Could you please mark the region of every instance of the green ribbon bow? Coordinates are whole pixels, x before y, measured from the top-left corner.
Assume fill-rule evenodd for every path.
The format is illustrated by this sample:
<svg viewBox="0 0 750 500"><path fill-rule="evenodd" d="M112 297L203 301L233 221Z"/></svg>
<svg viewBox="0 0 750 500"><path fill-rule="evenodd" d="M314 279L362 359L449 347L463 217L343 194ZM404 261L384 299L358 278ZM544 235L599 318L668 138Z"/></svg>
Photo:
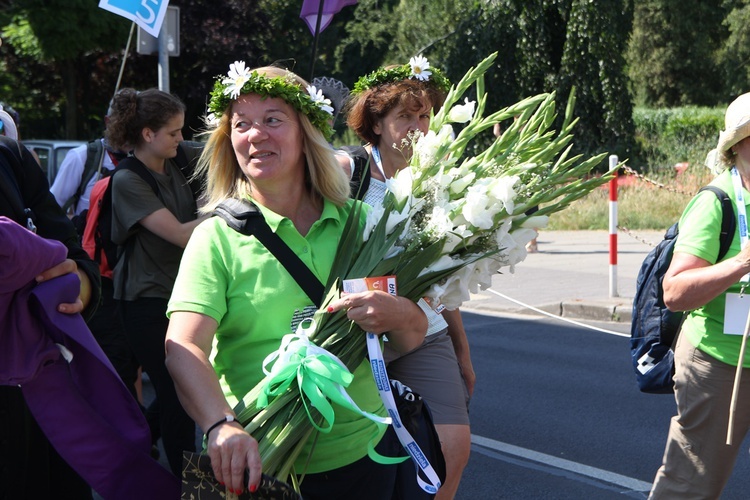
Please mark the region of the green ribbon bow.
<svg viewBox="0 0 750 500"><path fill-rule="evenodd" d="M257 408L265 408L271 399L282 394L291 387L292 382L296 380L300 396L310 421L317 430L326 433L330 432L335 420L332 402L361 415L379 424L389 425L392 419L361 410L344 389L353 381L353 375L337 357L309 340L308 333L314 331L314 320L307 320L299 325L296 333L283 336L279 349L265 358L263 368L266 375L257 400ZM310 411L310 405L318 410L324 420L323 426L317 424ZM273 363L271 370L266 368Z"/></svg>

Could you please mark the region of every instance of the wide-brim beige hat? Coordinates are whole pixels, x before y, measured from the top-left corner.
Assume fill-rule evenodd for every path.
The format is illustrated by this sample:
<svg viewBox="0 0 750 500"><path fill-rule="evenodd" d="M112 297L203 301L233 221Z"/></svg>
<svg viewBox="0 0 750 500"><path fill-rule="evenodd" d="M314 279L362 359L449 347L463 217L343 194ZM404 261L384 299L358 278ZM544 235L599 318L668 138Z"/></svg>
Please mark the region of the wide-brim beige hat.
<svg viewBox="0 0 750 500"><path fill-rule="evenodd" d="M742 140L750 136L750 93L746 93L736 98L728 107L725 116L725 130L721 131L717 147L718 152L725 152Z"/></svg>

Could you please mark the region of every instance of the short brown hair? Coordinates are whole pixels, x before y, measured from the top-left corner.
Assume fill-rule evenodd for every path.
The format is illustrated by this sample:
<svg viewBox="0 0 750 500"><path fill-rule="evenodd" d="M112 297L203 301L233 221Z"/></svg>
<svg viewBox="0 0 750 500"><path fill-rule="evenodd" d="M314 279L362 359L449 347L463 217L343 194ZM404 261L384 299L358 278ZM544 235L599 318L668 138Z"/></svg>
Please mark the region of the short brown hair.
<svg viewBox="0 0 750 500"><path fill-rule="evenodd" d="M347 125L364 141L370 144L377 144L379 137L372 131L375 124L394 108L400 105L413 110L420 108L423 100L428 100L434 112L437 112L444 102L446 95L444 91L429 83L410 78L396 82L386 84L371 88L352 98L347 107Z"/></svg>

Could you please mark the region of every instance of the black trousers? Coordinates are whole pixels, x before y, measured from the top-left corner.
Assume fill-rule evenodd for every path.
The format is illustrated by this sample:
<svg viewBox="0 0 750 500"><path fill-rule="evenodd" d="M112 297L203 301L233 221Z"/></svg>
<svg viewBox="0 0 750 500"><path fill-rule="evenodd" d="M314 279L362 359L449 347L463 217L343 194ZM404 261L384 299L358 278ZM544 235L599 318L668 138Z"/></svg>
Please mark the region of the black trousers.
<svg viewBox="0 0 750 500"><path fill-rule="evenodd" d="M131 394L137 401L137 394L135 388L138 375L138 362L129 343L119 309L118 303L114 298L113 282L110 278L102 277L102 287L101 302L95 313L87 323L93 335Z"/></svg>
<svg viewBox="0 0 750 500"><path fill-rule="evenodd" d="M182 407L178 399L173 381L165 365L165 340L168 323L166 315L167 299L142 298L134 301L119 301L129 342L138 361L153 383L158 403L160 431L170 468L176 476L181 477L183 450L195 451L195 424Z"/></svg>
<svg viewBox="0 0 750 500"><path fill-rule="evenodd" d="M400 465L387 465L374 462L366 455L361 459L349 465L328 472L305 475L301 485L301 492L304 500L347 500L351 499L362 500L389 500L393 498L399 498L397 488L397 476ZM379 454L389 457L403 456L406 454L391 425L375 448ZM409 459L405 464L406 469L411 472L414 479L414 468ZM412 498L434 498L422 492L417 486L418 491L425 495Z"/></svg>
<svg viewBox="0 0 750 500"><path fill-rule="evenodd" d="M31 414L19 387L11 386L0 386L0 500L29 500L40 499L86 500L92 498L91 488L60 456L47 439Z"/></svg>

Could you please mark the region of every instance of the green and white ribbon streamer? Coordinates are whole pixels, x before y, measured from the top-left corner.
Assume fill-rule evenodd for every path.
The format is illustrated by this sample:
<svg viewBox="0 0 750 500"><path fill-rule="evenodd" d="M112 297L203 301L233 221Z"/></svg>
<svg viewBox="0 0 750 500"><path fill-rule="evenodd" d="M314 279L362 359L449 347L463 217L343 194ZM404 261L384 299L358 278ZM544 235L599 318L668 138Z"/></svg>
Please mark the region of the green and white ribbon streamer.
<svg viewBox="0 0 750 500"><path fill-rule="evenodd" d="M353 375L339 358L310 341L309 334L315 331L315 323L312 319L301 322L294 334L285 335L278 350L268 355L263 362L263 370L266 375L257 403L258 408L265 408L271 399L284 393L296 379L301 399L312 425L318 430L325 433L330 432L334 424L334 412L331 402L336 403L379 424L387 425L391 423L391 418L377 415L360 409L344 389L352 383ZM311 415L309 405L313 405L323 418L326 425L320 426Z"/></svg>
<svg viewBox="0 0 750 500"><path fill-rule="evenodd" d="M411 458L415 465L417 482L422 489L428 493L435 494L441 486L441 482L437 474L424 453L406 428L402 424L393 395L392 387L388 377L378 337L369 331L366 335L368 351L372 371L379 393L387 411L392 417L394 429L400 442ZM424 481L419 473L421 470L430 483Z"/></svg>

